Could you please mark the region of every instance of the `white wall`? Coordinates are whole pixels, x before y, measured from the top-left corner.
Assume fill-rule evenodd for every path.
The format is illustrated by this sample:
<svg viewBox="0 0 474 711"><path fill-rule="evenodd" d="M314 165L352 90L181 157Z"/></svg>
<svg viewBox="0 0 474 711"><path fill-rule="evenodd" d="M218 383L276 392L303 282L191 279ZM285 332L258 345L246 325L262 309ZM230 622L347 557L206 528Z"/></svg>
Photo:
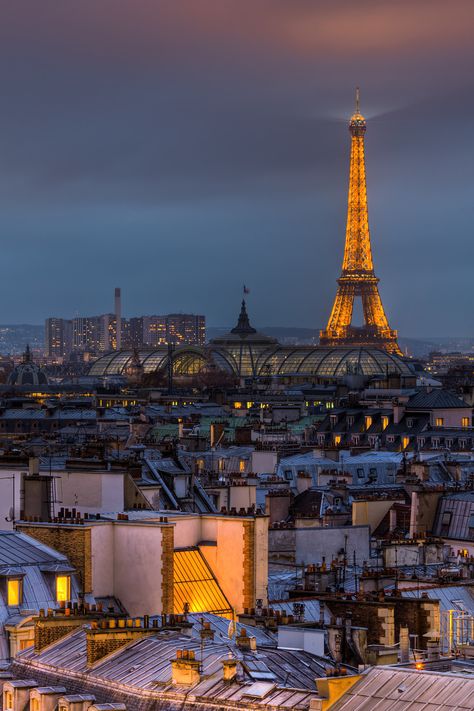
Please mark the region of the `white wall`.
<svg viewBox="0 0 474 711"><path fill-rule="evenodd" d="M13 522L5 520L9 517L14 504L14 518L20 519L20 506L21 484L23 473L19 471L0 469L0 530L13 530ZM25 469L25 474L28 469L28 464Z"/></svg>
<svg viewBox="0 0 474 711"><path fill-rule="evenodd" d="M123 511L124 507L124 474L119 472L101 472L85 471L55 472L57 497L56 512L62 507L70 508L75 507L80 513L95 513Z"/></svg>
<svg viewBox="0 0 474 711"><path fill-rule="evenodd" d="M162 562L161 558L162 540L162 528L158 525L119 523L114 524L114 593L121 601L131 616L162 613Z"/></svg>

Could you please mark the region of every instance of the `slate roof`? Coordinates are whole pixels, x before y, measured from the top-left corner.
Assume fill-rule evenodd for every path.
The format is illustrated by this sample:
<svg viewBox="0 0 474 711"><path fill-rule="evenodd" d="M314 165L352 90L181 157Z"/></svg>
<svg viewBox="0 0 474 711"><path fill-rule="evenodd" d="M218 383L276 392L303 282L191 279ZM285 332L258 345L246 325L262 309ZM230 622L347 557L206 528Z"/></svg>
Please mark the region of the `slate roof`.
<svg viewBox="0 0 474 711"><path fill-rule="evenodd" d="M448 391L439 389L435 389L429 392L425 391L419 392L411 398L406 405L407 409L439 409L462 408L469 408L468 404L456 395Z"/></svg>

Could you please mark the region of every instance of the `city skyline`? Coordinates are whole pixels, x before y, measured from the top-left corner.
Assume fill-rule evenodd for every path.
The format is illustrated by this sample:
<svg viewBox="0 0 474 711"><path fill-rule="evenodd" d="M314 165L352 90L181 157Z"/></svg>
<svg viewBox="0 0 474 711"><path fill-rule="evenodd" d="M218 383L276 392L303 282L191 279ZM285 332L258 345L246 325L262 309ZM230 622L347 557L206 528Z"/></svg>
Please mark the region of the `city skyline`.
<svg viewBox="0 0 474 711"><path fill-rule="evenodd" d="M2 323L40 323L49 315L109 312L113 287L119 283L124 291L124 313L205 313L209 326L233 323L243 280L251 289L249 309L255 325L321 328L327 319L343 255L350 143L347 128L355 85L361 85L363 111L370 123L366 146L370 220L376 271L381 280L381 294L392 324L402 337L467 336L472 333L472 313L465 289L472 274L472 178L470 169L473 51L470 40L474 11L471 3L459 1L456 14L436 0L391 5L367 2L355 13L348 2L333 11L320 3L257 2L239 12L234 1L217 11L214 3L202 2L196 15L191 3L171 6L138 0L133 6L84 2L70 14L51 2L42 3L41 13L31 4L7 8L0 32L0 76L5 98L0 119L0 202L4 276L0 287Z"/></svg>

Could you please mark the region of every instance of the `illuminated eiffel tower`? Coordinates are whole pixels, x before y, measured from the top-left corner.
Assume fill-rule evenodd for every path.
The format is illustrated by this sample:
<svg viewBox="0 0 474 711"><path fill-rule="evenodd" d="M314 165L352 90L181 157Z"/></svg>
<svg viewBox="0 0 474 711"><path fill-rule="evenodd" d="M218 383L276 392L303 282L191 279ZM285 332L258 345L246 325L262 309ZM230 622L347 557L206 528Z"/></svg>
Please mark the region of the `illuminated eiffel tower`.
<svg viewBox="0 0 474 711"><path fill-rule="evenodd" d="M359 89L356 89L356 110L348 124L351 135L351 150L347 221L345 247L341 276L338 280L338 290L326 329L320 332L320 344L325 346L352 345L363 345L380 347L390 352L401 354L397 341L397 331L390 329L377 286L379 279L375 276L372 257L368 216L364 145L364 137L366 130L366 122L359 109ZM364 317L364 326L360 327L351 326L354 301L355 297L361 297Z"/></svg>

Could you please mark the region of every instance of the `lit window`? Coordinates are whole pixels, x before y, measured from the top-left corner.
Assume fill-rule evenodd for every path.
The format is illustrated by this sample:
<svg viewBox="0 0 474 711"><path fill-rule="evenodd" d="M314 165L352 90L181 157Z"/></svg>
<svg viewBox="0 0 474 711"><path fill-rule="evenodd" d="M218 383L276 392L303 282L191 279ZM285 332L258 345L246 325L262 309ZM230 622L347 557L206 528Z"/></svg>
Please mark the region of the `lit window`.
<svg viewBox="0 0 474 711"><path fill-rule="evenodd" d="M21 604L21 581L18 579L9 579L7 585L7 591L8 605L13 606L17 606Z"/></svg>
<svg viewBox="0 0 474 711"><path fill-rule="evenodd" d="M13 695L11 691L5 691L4 697L5 703L4 705L5 711L9 711L14 708L13 707Z"/></svg>
<svg viewBox="0 0 474 711"><path fill-rule="evenodd" d="M339 446L341 442L341 436L339 435L335 435L334 438L334 444L335 446Z"/></svg>
<svg viewBox="0 0 474 711"><path fill-rule="evenodd" d="M462 417L461 422L461 426L464 428L468 428L470 425L469 417Z"/></svg>
<svg viewBox="0 0 474 711"><path fill-rule="evenodd" d="M239 471L241 472L245 472L246 463L245 460L240 460L239 463Z"/></svg>
<svg viewBox="0 0 474 711"><path fill-rule="evenodd" d="M32 697L30 705L31 711L39 711L39 699L36 697Z"/></svg>
<svg viewBox="0 0 474 711"><path fill-rule="evenodd" d="M56 598L57 602L66 601L70 600L70 576L64 575L58 575L56 579Z"/></svg>
<svg viewBox="0 0 474 711"><path fill-rule="evenodd" d="M372 417L370 416L366 416L365 419L365 427L367 431L371 426L372 424Z"/></svg>
<svg viewBox="0 0 474 711"><path fill-rule="evenodd" d="M444 418L440 417L436 417L438 418L435 418L435 426L438 427L443 427L444 425Z"/></svg>
<svg viewBox="0 0 474 711"><path fill-rule="evenodd" d="M241 409L242 407L242 403L240 402L234 402L234 408L237 409Z"/></svg>
<svg viewBox="0 0 474 711"><path fill-rule="evenodd" d="M253 402L249 401L247 403L247 409L249 409L253 406Z"/></svg>
<svg viewBox="0 0 474 711"><path fill-rule="evenodd" d="M403 436L402 439L402 445L403 449L406 449L410 441L410 438L407 436Z"/></svg>

